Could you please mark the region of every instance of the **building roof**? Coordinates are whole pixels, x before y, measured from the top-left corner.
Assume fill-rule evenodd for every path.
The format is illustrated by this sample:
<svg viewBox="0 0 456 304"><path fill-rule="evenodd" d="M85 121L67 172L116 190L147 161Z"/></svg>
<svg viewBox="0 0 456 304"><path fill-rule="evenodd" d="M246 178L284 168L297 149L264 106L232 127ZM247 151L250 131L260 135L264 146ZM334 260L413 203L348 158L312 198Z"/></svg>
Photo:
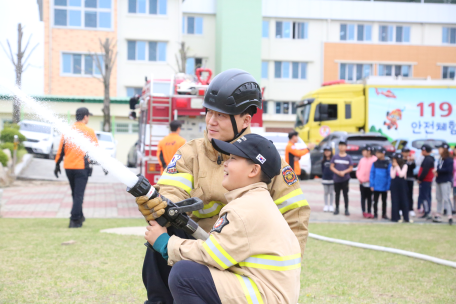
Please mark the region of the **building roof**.
<svg viewBox="0 0 456 304"><path fill-rule="evenodd" d="M94 103L103 103L105 97L93 96L69 96L47 95L40 96L31 96L39 101L60 102L73 102ZM111 104L128 104L130 97L110 97ZM12 99L12 95L4 95L0 94L0 100L8 100Z"/></svg>

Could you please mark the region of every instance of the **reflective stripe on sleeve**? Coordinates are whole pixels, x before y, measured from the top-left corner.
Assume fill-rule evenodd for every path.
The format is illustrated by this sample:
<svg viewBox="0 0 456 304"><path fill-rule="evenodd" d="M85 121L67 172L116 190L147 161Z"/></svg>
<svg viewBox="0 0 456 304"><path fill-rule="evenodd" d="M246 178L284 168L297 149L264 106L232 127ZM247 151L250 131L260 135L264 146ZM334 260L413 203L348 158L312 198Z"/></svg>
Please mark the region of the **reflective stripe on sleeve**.
<svg viewBox="0 0 456 304"><path fill-rule="evenodd" d="M219 214L221 209L224 207L224 204L219 201L212 201L205 205L204 204L204 208L196 211L192 211L193 215L199 218L209 218Z"/></svg>
<svg viewBox="0 0 456 304"><path fill-rule="evenodd" d="M182 189L188 193L189 195L192 189L193 191L193 177L191 174L185 173L180 173L172 174L164 173L160 178L157 183L157 184L174 186Z"/></svg>
<svg viewBox="0 0 456 304"><path fill-rule="evenodd" d="M289 270L296 269L301 267L301 254L297 254L288 256L280 257L282 256L262 255L255 255L248 258L242 262L239 263L240 266L278 271L284 271Z"/></svg>
<svg viewBox="0 0 456 304"><path fill-rule="evenodd" d="M247 277L236 274L235 274L239 281L241 285L245 295L248 304L262 304L264 303L262 299L259 291L257 286L254 281Z"/></svg>
<svg viewBox="0 0 456 304"><path fill-rule="evenodd" d="M308 203L301 189L299 188L276 200L274 202L277 206L282 214L290 210L304 206L308 205Z"/></svg>
<svg viewBox="0 0 456 304"><path fill-rule="evenodd" d="M238 263L222 248L213 235L212 235L203 243L203 247L208 253L222 268L226 269Z"/></svg>

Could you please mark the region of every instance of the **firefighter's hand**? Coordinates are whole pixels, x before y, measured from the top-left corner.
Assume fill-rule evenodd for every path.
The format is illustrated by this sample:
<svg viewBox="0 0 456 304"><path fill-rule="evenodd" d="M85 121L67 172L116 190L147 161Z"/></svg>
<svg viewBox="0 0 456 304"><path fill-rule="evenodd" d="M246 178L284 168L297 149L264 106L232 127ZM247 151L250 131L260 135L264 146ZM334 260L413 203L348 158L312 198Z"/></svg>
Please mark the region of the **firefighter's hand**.
<svg viewBox="0 0 456 304"><path fill-rule="evenodd" d="M313 143L309 143L308 145L307 143L307 147L309 150L313 150L315 148L315 144Z"/></svg>
<svg viewBox="0 0 456 304"><path fill-rule="evenodd" d="M155 221L150 221L150 226L147 226L147 230L145 233L145 239L153 246L158 237L164 233L167 233L167 228L161 226Z"/></svg>
<svg viewBox="0 0 456 304"><path fill-rule="evenodd" d="M57 179L59 176L57 175L61 174L60 166L61 165L57 163L55 167L54 173Z"/></svg>
<svg viewBox="0 0 456 304"><path fill-rule="evenodd" d="M147 221L153 221L164 214L165 213L165 209L167 205L166 201L163 201L161 197L157 196L156 198L152 199L149 200L147 196L142 196L135 199L138 206L139 211L143 214Z"/></svg>
<svg viewBox="0 0 456 304"><path fill-rule="evenodd" d="M103 171L106 176L108 173L108 171L106 169L102 168Z"/></svg>

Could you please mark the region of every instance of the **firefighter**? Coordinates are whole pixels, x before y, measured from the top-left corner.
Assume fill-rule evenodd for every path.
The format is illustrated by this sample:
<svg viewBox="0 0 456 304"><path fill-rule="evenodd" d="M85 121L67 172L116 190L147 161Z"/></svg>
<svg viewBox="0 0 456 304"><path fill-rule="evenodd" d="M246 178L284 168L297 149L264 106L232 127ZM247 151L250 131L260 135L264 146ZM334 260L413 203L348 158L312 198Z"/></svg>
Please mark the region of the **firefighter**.
<svg viewBox="0 0 456 304"><path fill-rule="evenodd" d="M301 170L299 161L302 156L306 155L310 151L308 148L302 149L296 149L295 144L298 143L298 132L294 131L291 131L288 135L289 141L285 149L285 160L290 166L296 174L298 176L302 175L301 174Z"/></svg>
<svg viewBox="0 0 456 304"><path fill-rule="evenodd" d="M135 94L134 97L133 95L129 101L130 112L129 117L129 118L133 120L136 120L137 116L136 115L136 105L139 104L140 95L139 94Z"/></svg>
<svg viewBox="0 0 456 304"><path fill-rule="evenodd" d="M252 117L261 106L262 101L260 88L253 76L243 70L231 69L218 74L211 82L206 92L203 105L206 109L206 130L203 138L193 140L187 143L178 150L166 169L172 173L164 173L159 180L156 187L161 195L174 202L180 201L192 197L198 197L204 201L204 209L192 212L192 217L205 231L210 231L217 220L219 212L227 203L225 196L226 190L220 185L223 178L223 166L228 157L216 151L211 144L212 138L228 142L235 142L241 136L251 133L250 126ZM282 160L280 174L272 179L267 188L274 202L298 240L303 255L308 233L308 223L310 212L310 207L300 187L295 173L286 162ZM143 281L147 290L148 298L147 303L173 303L173 299L168 287L168 278L171 267L167 266L167 261L158 253L152 250L147 249L143 269ZM147 221L152 221L163 214L166 203L159 198L149 200L145 197L135 199ZM181 230L170 227L167 234L186 239L192 238Z"/></svg>
<svg viewBox="0 0 456 304"><path fill-rule="evenodd" d="M267 188L272 178L280 174L281 158L273 143L258 134L247 134L232 144L214 139L212 143L215 149L224 154L230 154L230 158L224 164L224 177L221 185L230 192L225 194L228 204L222 208L218 219L211 230L209 238L204 242L197 240L188 240L173 236L168 236L166 229L155 223L148 227L145 238L173 266L169 279L169 286L176 303L198 304L203 303L297 303L300 289L301 254L298 240L290 229L274 203Z"/></svg>
<svg viewBox="0 0 456 304"><path fill-rule="evenodd" d="M80 228L85 220L83 213L82 207L85 189L88 181L89 173L89 161L84 152L77 146L71 143L66 143L64 137L62 136L56 156L55 160L56 164L54 172L55 175L58 179L60 172L60 163L63 158L65 171L69 181L72 193L73 204L70 219L69 228ZM89 117L92 115L87 108L83 107L76 110L76 123L74 123L73 128L79 131L89 138L93 142L98 143L94 130L88 127Z"/></svg>
<svg viewBox="0 0 456 304"><path fill-rule="evenodd" d="M159 161L161 168L161 174L164 170L168 165L179 148L184 145L186 141L179 134L181 130L181 123L176 120L170 123L170 129L171 133L167 136L162 139L158 144L157 151L157 157Z"/></svg>

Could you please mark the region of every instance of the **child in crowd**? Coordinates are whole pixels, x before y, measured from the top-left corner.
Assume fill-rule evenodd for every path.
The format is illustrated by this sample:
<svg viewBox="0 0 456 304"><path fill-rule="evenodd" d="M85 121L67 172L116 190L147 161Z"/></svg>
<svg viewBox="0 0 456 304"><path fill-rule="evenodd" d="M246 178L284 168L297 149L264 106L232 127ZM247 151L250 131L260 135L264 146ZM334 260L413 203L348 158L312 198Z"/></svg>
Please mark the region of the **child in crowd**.
<svg viewBox="0 0 456 304"><path fill-rule="evenodd" d="M424 208L424 214L420 217L430 219L431 205L431 200L432 182L434 178L434 165L435 159L431 155L432 147L425 143L421 148L421 152L424 157L419 170L418 175L419 192L418 203L418 210L423 204Z"/></svg>
<svg viewBox="0 0 456 304"><path fill-rule="evenodd" d="M399 222L401 218L400 217L399 211L401 211L405 222L409 222L409 212L408 195L406 191L404 191L407 187L407 183L406 179L408 167L405 163L402 154L396 152L392 159L392 165L390 170L391 182L391 203L392 201L391 220L394 222Z"/></svg>
<svg viewBox="0 0 456 304"><path fill-rule="evenodd" d="M372 155L372 147L369 145L365 145L362 149L362 153L363 157L359 162L358 167L356 172L356 176L360 183L361 202L361 206L364 218L374 218L371 212L372 202L372 193L369 180L370 176L370 172L373 164L377 159L377 157ZM367 202L367 210L366 207L366 200Z"/></svg>
<svg viewBox="0 0 456 304"><path fill-rule="evenodd" d="M334 182L333 178L334 174L331 170L330 166L333 155L332 149L330 145L325 145L323 149L323 159L321 163L322 167L322 182L324 189L324 197L325 205L323 211L326 212L334 212L333 204L334 194Z"/></svg>
<svg viewBox="0 0 456 304"><path fill-rule="evenodd" d="M407 184L407 190L409 206L409 217L414 217L415 213L413 209L413 190L415 177L413 172L416 167L415 161L413 155L410 154L410 149L406 147L405 146L402 150L402 153L403 159L406 163L407 165L407 174L406 178Z"/></svg>
<svg viewBox="0 0 456 304"><path fill-rule="evenodd" d="M272 142L257 134L247 134L232 144L214 139L211 143L217 151L226 154L231 154L229 159L224 164L224 177L221 185L229 191L225 195L228 202L221 210L218 219L214 225L207 240L182 239L175 235L169 236L166 229L154 221L150 222L145 235L146 240L173 266L168 279L170 291L176 304L225 303L297 303L299 295L301 262L301 249L297 239L272 199L267 185L281 170L281 158Z"/></svg>
<svg viewBox="0 0 456 304"><path fill-rule="evenodd" d="M438 161L437 167L434 171L436 178L436 188L437 208L437 212L433 218L433 222L442 222L441 213L442 215L442 208L446 208L448 216L449 224L452 225L452 216L451 195L452 189L453 167L454 165L452 157L450 157L448 149L449 149L449 145L445 143L439 146L438 146L440 157Z"/></svg>
<svg viewBox="0 0 456 304"><path fill-rule="evenodd" d="M452 214L455 214L456 206L456 150L456 145L453 150L453 209Z"/></svg>
<svg viewBox="0 0 456 304"><path fill-rule="evenodd" d="M334 172L333 181L334 179L335 198L335 202L336 208L333 215L339 214L340 193L342 190L344 199L345 207L345 215L348 216L350 215L348 208L349 203L348 196L349 187L350 173L353 169L353 162L351 157L346 153L346 149L347 145L346 139L341 139L338 146L339 150L339 154L334 155L331 160L330 170Z"/></svg>
<svg viewBox="0 0 456 304"><path fill-rule="evenodd" d="M385 159L385 155L386 151L384 147L378 147L376 150L376 154L377 160L372 165L370 176L370 184L371 190L374 194L374 219L378 219L378 202L380 195L382 200L382 219L389 220L386 214L387 200L387 191L390 189L391 177L390 175L391 165L390 161Z"/></svg>

